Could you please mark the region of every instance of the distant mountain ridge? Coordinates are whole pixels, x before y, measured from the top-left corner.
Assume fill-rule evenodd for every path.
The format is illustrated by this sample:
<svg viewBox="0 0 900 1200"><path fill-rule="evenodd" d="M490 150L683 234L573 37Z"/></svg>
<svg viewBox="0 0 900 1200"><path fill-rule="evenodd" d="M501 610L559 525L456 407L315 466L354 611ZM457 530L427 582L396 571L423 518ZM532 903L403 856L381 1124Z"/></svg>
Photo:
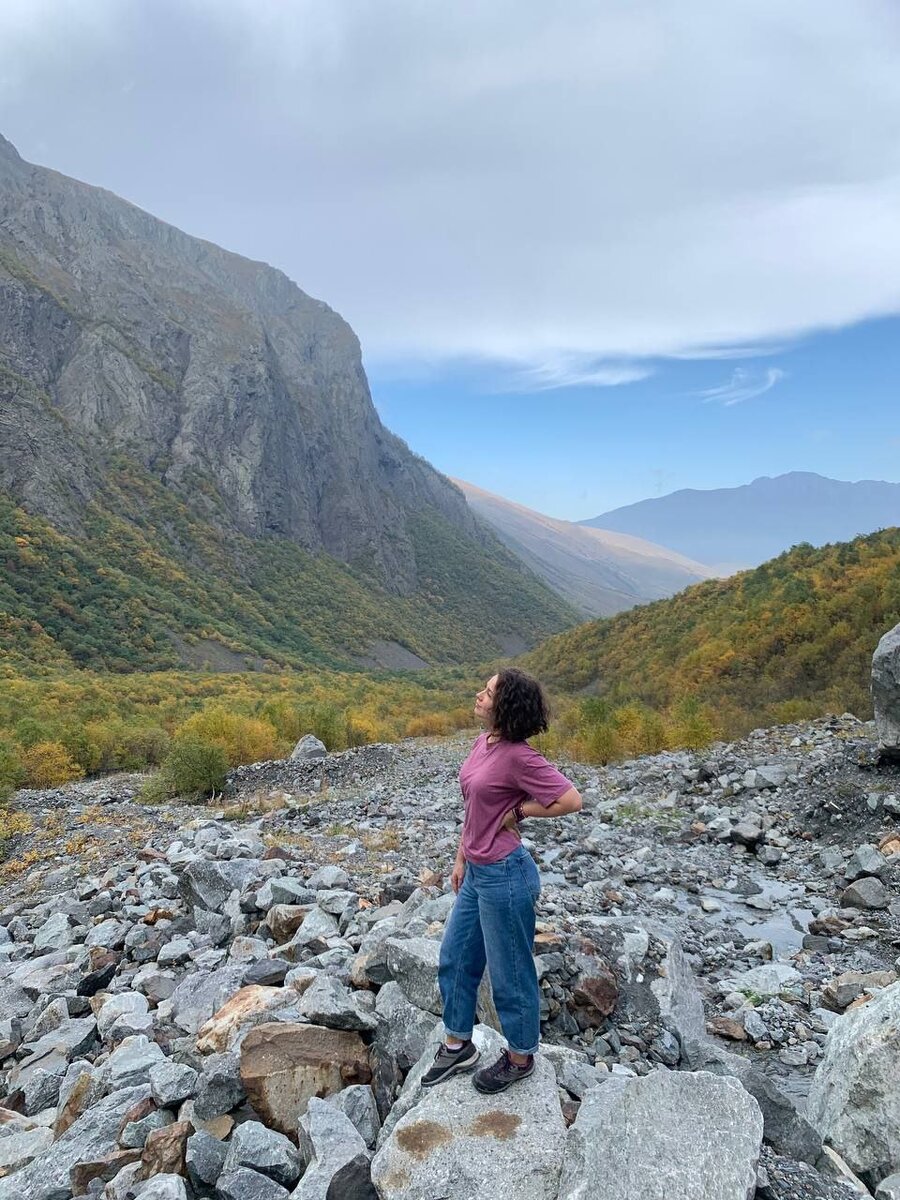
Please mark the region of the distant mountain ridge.
<svg viewBox="0 0 900 1200"><path fill-rule="evenodd" d="M175 597L158 592L168 574L205 582L246 589L221 636L232 643L256 604L261 641L246 650L253 658L278 653L310 657L324 646L346 662L445 661L510 652L574 621L575 613L515 559L470 511L458 489L382 425L372 404L355 333L329 306L306 295L281 272L185 234L110 193L26 162L0 137L0 496L49 524L49 531L16 533L18 518L8 517L10 536L69 538L86 589L52 604L52 578L28 574L14 556L3 571L6 610L25 621L29 603L51 604L46 617L56 626L61 603L73 610L72 628L96 618L87 581L92 565L118 580L120 605L133 600L155 632L148 660L166 666L183 640L185 612L165 639L163 604L174 614ZM275 643L264 635L266 606L284 602L286 628ZM312 605L314 559L320 559L334 599ZM194 601L190 617L198 637L215 634ZM138 529L140 548L126 561L121 549ZM139 573L154 597L134 594ZM159 557L156 573L134 556ZM256 552L262 541L271 544L261 563ZM108 620L119 619L110 595Z"/></svg>
<svg viewBox="0 0 900 1200"><path fill-rule="evenodd" d="M759 564L804 541L819 546L900 524L900 484L873 480L851 482L836 480L814 473L796 471L773 477L764 476L738 487L705 490L685 489L606 512L578 524L628 533L664 545L724 573Z"/></svg>
<svg viewBox="0 0 900 1200"><path fill-rule="evenodd" d="M638 604L674 594L682 588L714 574L712 570L670 550L629 535L592 528L552 518L512 502L462 480L454 479L472 509L492 526L502 541L545 581L586 616L609 616Z"/></svg>

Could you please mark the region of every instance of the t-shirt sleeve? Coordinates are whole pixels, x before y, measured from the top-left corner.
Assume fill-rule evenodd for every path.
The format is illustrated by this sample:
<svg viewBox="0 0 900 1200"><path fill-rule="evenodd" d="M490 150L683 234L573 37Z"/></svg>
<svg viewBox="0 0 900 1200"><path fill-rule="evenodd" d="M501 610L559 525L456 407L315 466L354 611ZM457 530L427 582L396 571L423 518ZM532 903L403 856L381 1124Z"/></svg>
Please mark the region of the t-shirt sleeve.
<svg viewBox="0 0 900 1200"><path fill-rule="evenodd" d="M515 770L516 782L528 796L536 800L544 807L548 807L574 785L561 772L536 751L526 743L521 743L515 762Z"/></svg>

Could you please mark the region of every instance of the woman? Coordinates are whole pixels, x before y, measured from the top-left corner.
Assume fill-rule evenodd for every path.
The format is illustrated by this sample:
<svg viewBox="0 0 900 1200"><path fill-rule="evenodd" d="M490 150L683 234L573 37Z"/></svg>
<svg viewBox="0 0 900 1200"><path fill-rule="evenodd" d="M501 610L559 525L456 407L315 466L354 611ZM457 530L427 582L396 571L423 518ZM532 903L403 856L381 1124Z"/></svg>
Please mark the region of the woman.
<svg viewBox="0 0 900 1200"><path fill-rule="evenodd" d="M439 970L445 1038L421 1083L427 1087L475 1066L480 1054L471 1040L478 988L486 965L489 969L493 998L508 1047L494 1064L477 1072L473 1082L478 1091L495 1093L532 1074L540 1035L540 994L532 955L536 904L541 887L537 866L521 844L518 826L524 818L555 817L581 810L581 797L570 781L524 740L548 728L547 705L539 683L517 669L506 669L493 676L475 698L475 713L485 726L461 769L459 777L465 804L464 826L450 882L457 897L442 940Z"/></svg>

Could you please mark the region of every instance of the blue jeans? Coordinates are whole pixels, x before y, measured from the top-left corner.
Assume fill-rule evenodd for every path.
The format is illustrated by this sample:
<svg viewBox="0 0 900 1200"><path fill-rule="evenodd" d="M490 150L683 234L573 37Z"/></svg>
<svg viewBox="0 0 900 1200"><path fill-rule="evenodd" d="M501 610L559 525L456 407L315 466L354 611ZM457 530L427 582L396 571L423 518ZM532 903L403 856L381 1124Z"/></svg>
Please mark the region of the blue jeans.
<svg viewBox="0 0 900 1200"><path fill-rule="evenodd" d="M467 862L464 880L448 920L441 946L438 978L443 1004L443 1021L448 1037L470 1039L474 1025L477 993L486 964L489 972L494 1003L507 1044L514 1053L535 1054L540 1038L540 994L532 952L535 927L535 906L541 887L537 866L529 853L520 845L502 860L485 866Z"/></svg>

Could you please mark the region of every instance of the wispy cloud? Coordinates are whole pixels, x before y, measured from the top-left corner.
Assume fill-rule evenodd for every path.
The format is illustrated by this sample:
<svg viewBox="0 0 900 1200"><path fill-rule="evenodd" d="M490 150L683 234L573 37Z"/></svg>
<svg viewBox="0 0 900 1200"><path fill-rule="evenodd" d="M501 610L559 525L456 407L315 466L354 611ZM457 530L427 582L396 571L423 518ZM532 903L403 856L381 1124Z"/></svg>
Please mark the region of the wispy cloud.
<svg viewBox="0 0 900 1200"><path fill-rule="evenodd" d="M518 371L503 384L502 391L538 392L576 387L615 387L640 381L653 375L653 368L648 365L626 362L605 362L579 355L563 355L554 357Z"/></svg>
<svg viewBox="0 0 900 1200"><path fill-rule="evenodd" d="M728 384L698 392L704 403L718 403L724 406L730 406L761 395L767 392L786 376L786 372L779 368L770 368L763 372L755 372L747 368L739 367L734 370Z"/></svg>
<svg viewBox="0 0 900 1200"><path fill-rule="evenodd" d="M786 348L784 343L777 344L704 346L688 347L683 350L668 354L667 358L690 361L695 360L716 360L741 359L767 357L783 352Z"/></svg>

